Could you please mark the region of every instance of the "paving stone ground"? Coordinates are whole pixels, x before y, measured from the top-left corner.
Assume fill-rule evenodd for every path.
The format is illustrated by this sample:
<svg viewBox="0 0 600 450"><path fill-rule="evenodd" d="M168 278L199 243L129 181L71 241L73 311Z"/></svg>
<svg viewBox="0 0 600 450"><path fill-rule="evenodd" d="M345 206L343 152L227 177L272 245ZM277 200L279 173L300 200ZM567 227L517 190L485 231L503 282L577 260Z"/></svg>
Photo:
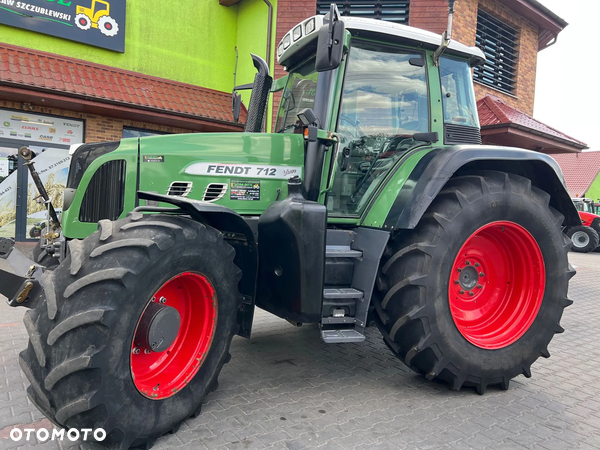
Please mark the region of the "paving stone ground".
<svg viewBox="0 0 600 450"><path fill-rule="evenodd" d="M600 449L600 253L573 254L569 257L579 272L571 282L570 295L575 304L565 311L562 322L566 332L555 337L549 347L552 357L533 364L533 378L516 377L506 392L491 387L483 397L470 390L452 392L443 385L429 382L413 373L391 355L376 329L368 329L366 342L360 344L330 345L321 343L316 325L297 328L263 311L257 311L252 339L234 338L231 350L232 360L221 373L219 389L208 396L201 416L186 421L178 433L161 438L154 448L161 450L177 448L186 449L396 449ZM52 427L26 398L26 381L18 366L17 355L26 345L26 333L22 321L24 310L10 308L0 301L0 449L26 448L45 449L68 448L67 444L14 442L8 438L12 427Z"/></svg>

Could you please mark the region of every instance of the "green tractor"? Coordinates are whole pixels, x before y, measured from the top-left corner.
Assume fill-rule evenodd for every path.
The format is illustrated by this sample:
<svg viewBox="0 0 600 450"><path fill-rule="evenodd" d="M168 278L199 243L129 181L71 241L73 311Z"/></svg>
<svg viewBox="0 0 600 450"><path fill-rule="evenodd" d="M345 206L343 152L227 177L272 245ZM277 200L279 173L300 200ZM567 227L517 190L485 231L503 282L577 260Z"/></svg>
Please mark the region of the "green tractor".
<svg viewBox="0 0 600 450"><path fill-rule="evenodd" d="M255 56L256 74L245 133L171 135L83 145L73 154L61 221L44 234L43 251L61 262L54 271L26 258L4 241L0 250L16 271L0 273L0 285L11 306L24 306L29 345L20 355L20 366L30 382L29 399L61 428L103 428L107 434L103 444L116 449L151 445L160 435L177 430L181 422L199 413L204 397L217 386L217 376L230 357L229 348L234 334L249 338L256 306L296 324L319 323L320 337L327 344L361 343L367 326L376 324L390 350L407 366L431 380L440 380L456 390L468 385L481 394L492 384L508 390L510 380L519 375L531 376L531 366L540 356L549 357L548 344L560 328L569 280L575 273L566 258L571 243L561 230L581 223L557 165L548 155L523 150L482 145L470 69L486 61L482 51L450 40L454 1L450 1L449 27L443 36L394 23L340 16L334 4L328 15L308 18L288 32L278 46L278 59L289 75L273 83L265 63ZM274 91L283 91L274 133L261 133L267 99Z"/></svg>

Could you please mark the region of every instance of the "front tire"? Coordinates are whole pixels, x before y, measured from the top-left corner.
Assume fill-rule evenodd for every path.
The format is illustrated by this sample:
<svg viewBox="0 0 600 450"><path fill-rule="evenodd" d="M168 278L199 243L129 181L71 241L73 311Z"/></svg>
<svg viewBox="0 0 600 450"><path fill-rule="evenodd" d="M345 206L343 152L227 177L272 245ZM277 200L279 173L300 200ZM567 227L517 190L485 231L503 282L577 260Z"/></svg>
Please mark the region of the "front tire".
<svg viewBox="0 0 600 450"><path fill-rule="evenodd" d="M24 320L30 339L29 347L20 355L21 367L31 383L28 394L33 403L57 425L67 428L102 428L108 433L103 445L124 450L132 446L149 446L160 436L170 431L176 431L183 420L199 413L203 398L217 386L217 379L222 367L230 359L229 348L235 329L240 296L237 287L241 272L233 263L234 251L217 230L186 218L160 215L144 216L140 213L131 213L127 218L113 222L106 220L100 222L98 231L82 241L69 241L70 254L55 271L45 273L43 282L46 298L33 310L27 312ZM154 328L147 324L165 310L159 327ZM173 327L173 316L182 319Z"/></svg>
<svg viewBox="0 0 600 450"><path fill-rule="evenodd" d="M547 347L554 334L564 331L559 324L564 308L572 303L567 297L568 280L574 274L566 258L570 243L560 230L564 217L549 206L550 195L532 186L529 179L506 173L488 171L451 179L434 200L415 229L403 231L391 242L384 258L378 283L379 295L375 295L376 321L388 346L407 366L431 379L446 381L452 389L458 390L464 385L472 385L482 395L488 385L497 385L506 390L511 379L520 374L529 377L532 363L540 356L549 357Z"/></svg>
<svg viewBox="0 0 600 450"><path fill-rule="evenodd" d="M598 247L600 239L598 233L593 228L582 225L571 227L566 231L567 236L572 240L572 251L582 253L587 253L592 251Z"/></svg>

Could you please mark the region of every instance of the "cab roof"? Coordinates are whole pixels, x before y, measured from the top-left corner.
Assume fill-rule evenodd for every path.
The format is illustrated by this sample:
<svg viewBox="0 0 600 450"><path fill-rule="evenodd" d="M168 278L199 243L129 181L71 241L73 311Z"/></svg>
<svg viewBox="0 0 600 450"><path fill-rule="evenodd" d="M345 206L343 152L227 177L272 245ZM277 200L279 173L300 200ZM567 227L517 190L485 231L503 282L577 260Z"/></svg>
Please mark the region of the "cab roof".
<svg viewBox="0 0 600 450"><path fill-rule="evenodd" d="M374 19L343 16L339 18L345 23L345 27L353 36L360 37L376 38L383 41L400 42L415 46L420 46L426 49L435 50L442 42L442 36L426 30L390 22ZM277 53L278 61L281 65L288 66L293 59L293 56L312 43L316 43L318 36L318 31L323 25L325 16L319 15L307 19L295 26L284 36L279 45ZM471 66L482 65L485 61L485 55L479 48L468 46L452 40L445 53L469 59Z"/></svg>

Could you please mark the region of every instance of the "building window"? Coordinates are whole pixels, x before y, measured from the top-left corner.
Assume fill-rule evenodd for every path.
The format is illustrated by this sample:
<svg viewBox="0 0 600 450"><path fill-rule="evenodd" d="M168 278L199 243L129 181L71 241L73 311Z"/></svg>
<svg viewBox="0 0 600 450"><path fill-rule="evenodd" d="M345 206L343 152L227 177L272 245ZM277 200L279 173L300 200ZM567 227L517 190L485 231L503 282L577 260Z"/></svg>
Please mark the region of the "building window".
<svg viewBox="0 0 600 450"><path fill-rule="evenodd" d="M487 59L486 63L482 66L474 68L474 79L479 82L507 93L513 93L515 88L516 68L518 57L516 47L517 31L484 11L478 10L478 17L476 39L476 46L480 48L484 53Z"/></svg>
<svg viewBox="0 0 600 450"><path fill-rule="evenodd" d="M398 0L337 0L337 5L341 14L345 16L362 17L378 19L408 25L409 13L409 0L402 1ZM317 14L325 14L329 11L332 0L323 1L317 0Z"/></svg>
<svg viewBox="0 0 600 450"><path fill-rule="evenodd" d="M141 129L130 127L123 127L123 138L133 138L146 137L162 135L171 134L169 133L157 131Z"/></svg>

